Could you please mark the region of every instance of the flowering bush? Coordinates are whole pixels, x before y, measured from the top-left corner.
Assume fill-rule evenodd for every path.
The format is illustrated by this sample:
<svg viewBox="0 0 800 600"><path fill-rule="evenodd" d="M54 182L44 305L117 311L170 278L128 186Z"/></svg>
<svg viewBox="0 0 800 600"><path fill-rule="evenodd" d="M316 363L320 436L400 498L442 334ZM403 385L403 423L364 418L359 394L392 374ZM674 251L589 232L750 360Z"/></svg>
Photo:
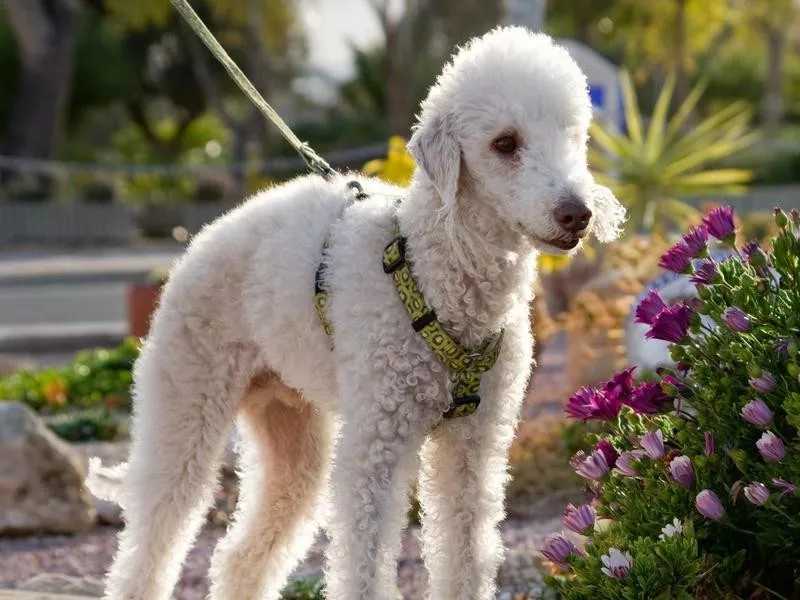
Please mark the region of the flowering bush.
<svg viewBox="0 0 800 600"><path fill-rule="evenodd" d="M637 308L636 319L649 326L648 337L668 341L676 369L659 371L656 381L636 382L629 368L595 389L583 388L569 399L566 410L570 417L604 424L604 433L590 437L591 450L575 454L570 464L586 482L592 498L585 506L568 506L562 523L574 533L549 537L542 552L556 573L547 580L564 598L656 598L800 598L800 215L775 211L778 230L769 253L752 243L739 250L735 245L733 212L725 206L709 213L702 223L662 256L661 266L689 276L698 285L699 299L668 306L652 291ZM729 258L717 262L709 258L709 237L732 250Z"/></svg>

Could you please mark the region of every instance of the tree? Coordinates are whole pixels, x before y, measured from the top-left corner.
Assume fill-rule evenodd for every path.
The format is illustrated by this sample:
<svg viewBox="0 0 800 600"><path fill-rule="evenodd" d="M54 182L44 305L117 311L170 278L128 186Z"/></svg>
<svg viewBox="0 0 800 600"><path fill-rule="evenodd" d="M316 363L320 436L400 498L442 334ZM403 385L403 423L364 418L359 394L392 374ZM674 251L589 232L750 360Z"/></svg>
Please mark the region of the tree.
<svg viewBox="0 0 800 600"><path fill-rule="evenodd" d="M728 16L728 0L666 0L655 2L648 0L618 0L612 11L612 19L615 24L615 37L625 50L627 65L635 66L634 75L637 81L641 82L655 73L673 71L676 77L676 98L683 101L688 92L688 76L696 71L700 57L704 55L724 31Z"/></svg>
<svg viewBox="0 0 800 600"><path fill-rule="evenodd" d="M733 4L738 10L740 33L745 39L755 32L763 41L766 59L765 72L765 83L762 104L762 116L765 126L772 129L779 124L785 112L785 103L783 89L784 62L789 34L797 24L800 13L796 0L752 0L745 2L741 0L733 0Z"/></svg>
<svg viewBox="0 0 800 600"><path fill-rule="evenodd" d="M547 10L548 27L547 31L557 35L574 38L587 45L594 44L601 19L610 19L612 9L616 3L616 0L557 0L548 3Z"/></svg>
<svg viewBox="0 0 800 600"><path fill-rule="evenodd" d="M194 2L194 7L267 101L274 89L288 86L288 82L305 56L305 46L294 0L232 0L225 2ZM210 107L232 132L233 144L232 159L237 165L246 162L248 143L255 137L260 139L263 153L267 145L268 129L260 114L238 91L231 95L235 87L225 72L166 0L142 0L135 2L124 0L105 0L107 8L120 26L134 32L144 32L154 29L169 31L175 55L186 61L192 84L197 86L196 96ZM235 171L233 196L243 196L245 173ZM139 121L145 126L144 112L139 112Z"/></svg>
<svg viewBox="0 0 800 600"><path fill-rule="evenodd" d="M20 67L9 125L6 134L3 153L12 156L39 158L48 158L53 155L61 130L67 105L72 64L72 52L83 7L81 0L5 0L6 9L16 40Z"/></svg>

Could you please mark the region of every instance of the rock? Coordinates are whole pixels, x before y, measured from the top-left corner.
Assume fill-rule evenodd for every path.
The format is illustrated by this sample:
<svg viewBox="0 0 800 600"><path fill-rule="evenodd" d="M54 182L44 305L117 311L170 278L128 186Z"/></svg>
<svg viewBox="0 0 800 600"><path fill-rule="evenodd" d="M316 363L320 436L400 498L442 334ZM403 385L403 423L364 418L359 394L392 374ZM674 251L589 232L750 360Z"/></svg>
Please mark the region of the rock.
<svg viewBox="0 0 800 600"><path fill-rule="evenodd" d="M67 444L56 437L29 408L18 402L0 402L0 502L0 534L73 533L87 530L95 521L95 511L90 494L83 486L85 474L80 458Z"/></svg>
<svg viewBox="0 0 800 600"><path fill-rule="evenodd" d="M22 583L18 588L22 590L45 593L75 595L73 596L102 597L104 589L102 581L89 577L73 577L57 573L43 573L32 578Z"/></svg>

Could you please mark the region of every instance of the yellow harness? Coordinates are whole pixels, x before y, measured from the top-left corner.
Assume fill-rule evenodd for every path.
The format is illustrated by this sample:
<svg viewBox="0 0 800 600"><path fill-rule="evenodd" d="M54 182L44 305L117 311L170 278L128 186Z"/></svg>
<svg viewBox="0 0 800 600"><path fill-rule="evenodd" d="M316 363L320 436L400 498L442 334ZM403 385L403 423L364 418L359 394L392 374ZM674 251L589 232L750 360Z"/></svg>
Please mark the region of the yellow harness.
<svg viewBox="0 0 800 600"><path fill-rule="evenodd" d="M467 350L450 335L426 302L412 274L412 266L406 255L406 239L401 235L399 224L395 218L392 241L385 247L382 258L383 271L391 276L398 294L410 318L413 329L420 334L434 353L453 373L452 403L444 414L444 418L466 417L476 411L480 403L479 393L481 376L494 365L499 355L504 331L499 332L487 340L479 349L473 351ZM325 255L330 243L326 240L323 250L323 259L317 271L315 281L315 308L322 326L332 342L334 330L325 313L329 302L329 293L325 288ZM359 190L358 199L364 192Z"/></svg>

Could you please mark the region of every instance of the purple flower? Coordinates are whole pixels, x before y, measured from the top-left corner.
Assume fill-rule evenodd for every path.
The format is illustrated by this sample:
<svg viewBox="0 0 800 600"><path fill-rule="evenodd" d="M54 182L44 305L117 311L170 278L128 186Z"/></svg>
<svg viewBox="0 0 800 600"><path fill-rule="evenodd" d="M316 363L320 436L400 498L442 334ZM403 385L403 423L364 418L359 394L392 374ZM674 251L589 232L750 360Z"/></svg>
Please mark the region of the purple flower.
<svg viewBox="0 0 800 600"><path fill-rule="evenodd" d="M734 214L731 206L723 206L715 209L709 212L702 221L706 226L709 234L722 242L730 243L734 242L735 232Z"/></svg>
<svg viewBox="0 0 800 600"><path fill-rule="evenodd" d="M769 500L770 493L767 487L763 484L759 482L754 482L744 487L744 494L746 499L751 503L758 506L764 505Z"/></svg>
<svg viewBox="0 0 800 600"><path fill-rule="evenodd" d="M715 279L717 272L716 264L711 260L703 260L689 279L692 283L706 285L711 284Z"/></svg>
<svg viewBox="0 0 800 600"><path fill-rule="evenodd" d="M689 457L680 455L676 457L670 462L669 467L672 478L675 481L684 488L689 489L694 485L695 477L693 467Z"/></svg>
<svg viewBox="0 0 800 600"><path fill-rule="evenodd" d="M611 547L607 555L601 556L601 561L604 566L600 569L604 574L618 580L624 580L628 575L632 566L632 556L627 552L623 553L616 548Z"/></svg>
<svg viewBox="0 0 800 600"><path fill-rule="evenodd" d="M697 494L695 501L696 509L705 517L714 521L720 521L725 514L725 510L718 497L713 491L705 489Z"/></svg>
<svg viewBox="0 0 800 600"><path fill-rule="evenodd" d="M616 417L621 406L621 401L598 390L593 390L586 387L582 387L574 394L569 399L566 406L565 411L570 417L586 421L590 419L609 420Z"/></svg>
<svg viewBox="0 0 800 600"><path fill-rule="evenodd" d="M663 435L660 429L646 433L641 439L640 444L650 457L655 460L661 459L664 455L664 450Z"/></svg>
<svg viewBox="0 0 800 600"><path fill-rule="evenodd" d="M679 242L661 255L658 265L664 269L670 271L677 273L690 273L692 264L693 255L683 242Z"/></svg>
<svg viewBox="0 0 800 600"><path fill-rule="evenodd" d="M635 313L635 322L650 325L658 314L668 307L657 290L650 290L640 302L637 307Z"/></svg>
<svg viewBox="0 0 800 600"><path fill-rule="evenodd" d="M709 431L704 432L705 448L705 456L710 456L714 454L715 448L715 440L713 432Z"/></svg>
<svg viewBox="0 0 800 600"><path fill-rule="evenodd" d="M608 471L609 467L602 452L598 451L593 451L588 457L583 451L579 451L570 459L570 464L580 476L590 480L594 480L599 479L605 475Z"/></svg>
<svg viewBox="0 0 800 600"><path fill-rule="evenodd" d="M708 231L705 225L702 224L694 228L684 235L681 241L683 245L690 253L692 257L697 257L703 254L706 249L706 244L708 237Z"/></svg>
<svg viewBox="0 0 800 600"><path fill-rule="evenodd" d="M754 388L758 392L766 394L771 392L774 388L776 384L776 381L773 375L767 371L762 371L761 376L756 378L750 378L749 381L750 386Z"/></svg>
<svg viewBox="0 0 800 600"><path fill-rule="evenodd" d="M615 465L619 454L610 441L606 439L602 439L595 445L594 450L602 453L609 468L613 468Z"/></svg>
<svg viewBox="0 0 800 600"><path fill-rule="evenodd" d="M638 460L647 454L641 450L635 450L633 451L625 451L620 454L615 465L617 471L627 476L632 477L638 476L638 472L635 467L631 463L632 460Z"/></svg>
<svg viewBox="0 0 800 600"><path fill-rule="evenodd" d="M732 306L725 310L722 315L722 320L733 330L739 332L746 332L750 330L751 326L750 320L747 314L738 307Z"/></svg>
<svg viewBox="0 0 800 600"><path fill-rule="evenodd" d="M658 414L664 411L665 405L669 403L670 397L666 395L662 389L661 385L655 382L646 382L634 388L630 399L626 404L638 414Z"/></svg>
<svg viewBox="0 0 800 600"><path fill-rule="evenodd" d="M773 485L783 490L779 496L779 499L783 498L784 495L788 495L795 494L798 490L797 486L791 483L786 480L778 478L773 478L772 481Z"/></svg>
<svg viewBox="0 0 800 600"><path fill-rule="evenodd" d="M541 552L544 557L553 563L562 570L568 570L567 559L573 555L580 555L580 552L575 545L560 534L554 534L547 537L544 542Z"/></svg>
<svg viewBox="0 0 800 600"><path fill-rule="evenodd" d="M781 462L786 455L786 449L780 438L770 431L766 431L756 443L758 450L763 458L769 462Z"/></svg>
<svg viewBox="0 0 800 600"><path fill-rule="evenodd" d="M650 329L645 335L646 339L657 339L669 342L676 343L681 342L686 336L688 332L692 312L689 307L682 303L668 308L663 311L655 317Z"/></svg>
<svg viewBox="0 0 800 600"><path fill-rule="evenodd" d="M623 403L630 398L633 386L633 376L632 374L636 367L631 367L615 374L612 379L604 383L601 388L606 395L618 402Z"/></svg>
<svg viewBox="0 0 800 600"><path fill-rule="evenodd" d="M591 506L587 504L576 507L570 503L565 509L563 514L562 521L565 527L578 534L586 535L593 529L596 517L595 511Z"/></svg>
<svg viewBox="0 0 800 600"><path fill-rule="evenodd" d="M760 398L755 398L744 405L741 411L741 416L748 422L759 427L765 427L769 425L773 417L773 413L767 405Z"/></svg>

